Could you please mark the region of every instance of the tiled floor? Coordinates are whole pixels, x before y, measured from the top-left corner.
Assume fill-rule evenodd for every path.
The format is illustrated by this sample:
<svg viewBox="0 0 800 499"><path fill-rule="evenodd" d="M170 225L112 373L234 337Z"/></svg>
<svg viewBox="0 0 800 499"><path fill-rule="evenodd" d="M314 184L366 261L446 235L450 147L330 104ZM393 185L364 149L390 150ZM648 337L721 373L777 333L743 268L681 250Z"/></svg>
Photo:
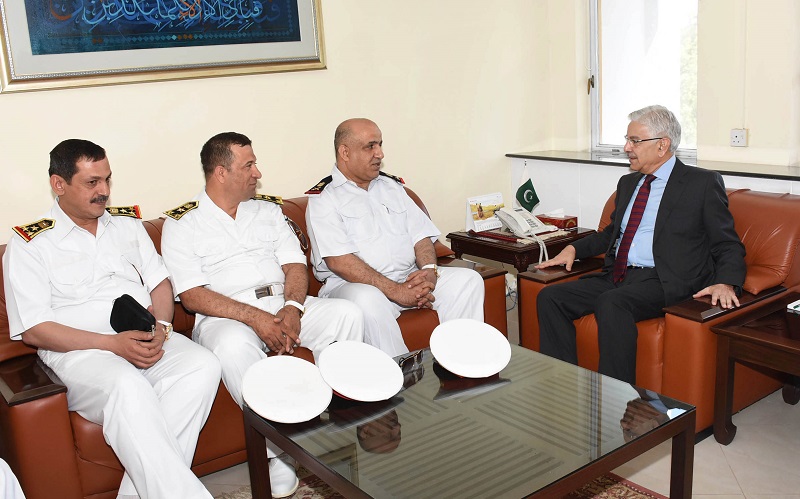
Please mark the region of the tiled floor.
<svg viewBox="0 0 800 499"><path fill-rule="evenodd" d="M693 497L709 499L779 499L800 498L800 406L790 406L783 402L779 391L733 416L733 423L739 427L735 438L729 446L720 445L710 436L696 445L693 488ZM669 495L670 444L666 443L614 471L619 475L664 495ZM201 478L213 495L234 490L250 483L246 463ZM509 339L513 342L519 341L515 308L509 312Z"/></svg>

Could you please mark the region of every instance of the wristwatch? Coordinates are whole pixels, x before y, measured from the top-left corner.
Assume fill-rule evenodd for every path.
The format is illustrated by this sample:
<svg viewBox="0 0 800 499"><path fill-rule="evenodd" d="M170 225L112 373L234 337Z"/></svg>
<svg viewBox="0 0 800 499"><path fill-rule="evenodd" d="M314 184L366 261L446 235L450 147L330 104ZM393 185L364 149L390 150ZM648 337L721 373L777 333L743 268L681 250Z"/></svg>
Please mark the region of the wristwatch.
<svg viewBox="0 0 800 499"><path fill-rule="evenodd" d="M291 306L299 310L301 319L304 314L305 310L304 306L300 303L296 301L292 300L286 300L284 303L284 307L287 306Z"/></svg>
<svg viewBox="0 0 800 499"><path fill-rule="evenodd" d="M438 278L440 277L440 273L438 269L438 265L434 264L427 264L422 267L422 270L429 269L433 269L436 276Z"/></svg>
<svg viewBox="0 0 800 499"><path fill-rule="evenodd" d="M165 332L165 341L169 340L172 335L173 331L173 327L172 323L166 321L160 320L156 321L164 326Z"/></svg>

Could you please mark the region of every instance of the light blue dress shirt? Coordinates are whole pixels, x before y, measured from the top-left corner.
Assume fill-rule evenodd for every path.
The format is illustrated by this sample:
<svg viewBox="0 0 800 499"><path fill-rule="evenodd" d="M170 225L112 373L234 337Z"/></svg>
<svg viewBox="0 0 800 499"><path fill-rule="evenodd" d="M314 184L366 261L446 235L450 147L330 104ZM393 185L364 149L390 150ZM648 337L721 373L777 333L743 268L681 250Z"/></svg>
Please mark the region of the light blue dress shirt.
<svg viewBox="0 0 800 499"><path fill-rule="evenodd" d="M667 182L674 168L676 160L674 155L653 173L656 178L651 182L648 200L642 219L633 239L628 255L628 265L651 267L655 266L653 254L653 237L656 218ZM634 202L645 177L643 176L640 180L632 196L624 214L620 231L620 235L616 243L617 249L626 228Z"/></svg>

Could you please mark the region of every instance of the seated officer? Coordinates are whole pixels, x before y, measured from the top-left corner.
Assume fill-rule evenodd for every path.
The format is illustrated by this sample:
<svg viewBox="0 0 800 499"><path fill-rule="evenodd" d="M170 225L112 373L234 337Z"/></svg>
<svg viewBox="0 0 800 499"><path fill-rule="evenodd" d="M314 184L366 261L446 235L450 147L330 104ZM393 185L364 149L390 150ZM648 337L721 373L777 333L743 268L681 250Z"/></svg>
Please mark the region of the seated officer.
<svg viewBox="0 0 800 499"><path fill-rule="evenodd" d="M364 340L393 356L408 352L396 320L402 310L413 308L431 308L437 311L441 322L459 318L468 318L483 321L484 284L480 275L471 269L455 268L438 268L433 244L439 232L430 219L405 192L402 180L380 171L383 157L381 132L375 123L366 119L351 119L340 124L336 131L334 141L337 161L330 176L325 178L310 191L306 219L313 251L314 273L324 283L319 296L347 299L359 305L365 317Z"/></svg>
<svg viewBox="0 0 800 499"><path fill-rule="evenodd" d="M363 320L361 312L351 304L340 300L326 300L307 296L308 278L305 255L278 205L283 203L280 198L255 194L260 174L249 137L228 131L217 135L207 141L200 154L206 181L205 189L194 200L166 213L169 217L163 226L162 253L182 303L197 314L193 335L194 340L213 351L221 361L223 382L236 402L242 406L242 379L249 366L266 357L266 349L278 354L291 353L301 345L311 350L315 356L334 341L347 340L361 341L363 337ZM293 460L284 455L270 461L270 477L273 497L283 497L293 494L298 485ZM267 453L272 457L279 453L270 447ZM277 379L267 381L278 384L284 381Z"/></svg>
<svg viewBox="0 0 800 499"><path fill-rule="evenodd" d="M180 498L212 498L189 467L195 451L198 435L208 416L219 386L220 366L213 354L179 334L172 335L173 295L166 268L139 219L138 207L105 208L110 192L111 169L104 149L89 141L72 139L60 143L50 153L50 184L57 197L51 209L37 222L13 228L17 235L9 241L3 260L8 317L11 338L38 348L38 354L67 387L68 409L101 426L104 436L126 470L119 488L119 497ZM126 293L152 312L158 321L154 332L134 331L115 332L109 324L113 301Z"/></svg>

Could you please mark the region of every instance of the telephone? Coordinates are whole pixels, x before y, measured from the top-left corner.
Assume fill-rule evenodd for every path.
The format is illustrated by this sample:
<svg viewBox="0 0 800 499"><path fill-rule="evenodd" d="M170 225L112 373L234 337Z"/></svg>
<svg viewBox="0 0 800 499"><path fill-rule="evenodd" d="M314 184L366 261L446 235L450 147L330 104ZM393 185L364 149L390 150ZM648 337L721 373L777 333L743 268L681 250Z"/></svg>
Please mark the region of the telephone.
<svg viewBox="0 0 800 499"><path fill-rule="evenodd" d="M545 224L526 210L522 208L512 209L504 207L495 212L502 225L519 237L525 237L534 236L546 232L557 230L557 227Z"/></svg>

